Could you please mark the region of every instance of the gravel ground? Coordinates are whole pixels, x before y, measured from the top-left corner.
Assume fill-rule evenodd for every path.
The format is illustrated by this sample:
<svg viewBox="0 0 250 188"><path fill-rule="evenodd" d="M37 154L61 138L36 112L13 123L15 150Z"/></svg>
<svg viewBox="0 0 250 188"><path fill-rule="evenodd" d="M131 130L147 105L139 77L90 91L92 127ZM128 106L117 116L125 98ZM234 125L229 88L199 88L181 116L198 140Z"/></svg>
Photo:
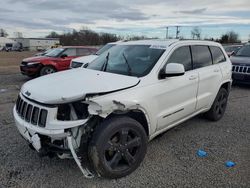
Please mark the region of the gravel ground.
<svg viewBox="0 0 250 188"><path fill-rule="evenodd" d="M193 187L250 187L250 91L250 87L242 86L237 86L233 87L231 92L227 110L223 119L218 122L210 122L200 117L196 117L166 132L149 143L147 154L141 166L133 173L127 177L116 180L110 180L99 178L89 179L85 179L73 160L61 160L56 158L50 159L46 157L40 159L35 151L31 150L25 141L20 137L16 128L13 122L12 109L20 86L29 79L17 73L18 74L1 74L0 77L0 177L0 188L11 187L21 187L25 188L34 187L51 187L55 188L60 187L85 187L83 188L94 187ZM203 149L208 152L208 156L204 158L197 157L196 153L198 149ZM228 160L236 161L236 166L228 169L224 164Z"/></svg>

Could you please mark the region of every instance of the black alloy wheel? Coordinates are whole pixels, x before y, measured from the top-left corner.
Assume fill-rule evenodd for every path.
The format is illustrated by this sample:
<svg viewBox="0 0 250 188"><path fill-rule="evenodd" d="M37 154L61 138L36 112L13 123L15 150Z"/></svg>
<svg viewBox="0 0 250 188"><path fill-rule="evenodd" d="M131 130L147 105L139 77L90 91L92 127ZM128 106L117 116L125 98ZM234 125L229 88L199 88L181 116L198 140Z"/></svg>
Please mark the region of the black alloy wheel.
<svg viewBox="0 0 250 188"><path fill-rule="evenodd" d="M113 178L119 178L127 175L134 171L140 164L144 157L146 152L147 144L147 136L144 129L141 124L134 120L128 117L115 117L103 122L96 130L90 147L90 157L92 162L95 169L98 174L104 177Z"/></svg>

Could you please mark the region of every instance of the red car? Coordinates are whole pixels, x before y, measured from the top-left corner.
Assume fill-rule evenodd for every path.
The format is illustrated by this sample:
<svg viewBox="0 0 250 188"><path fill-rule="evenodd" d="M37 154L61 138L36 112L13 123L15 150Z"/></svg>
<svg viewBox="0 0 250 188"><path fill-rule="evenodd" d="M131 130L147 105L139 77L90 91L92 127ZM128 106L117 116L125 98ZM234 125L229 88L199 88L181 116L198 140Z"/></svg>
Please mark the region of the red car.
<svg viewBox="0 0 250 188"><path fill-rule="evenodd" d="M66 47L56 48L43 56L39 56L27 58L23 60L20 66L21 73L28 76L32 77L41 76L53 73L55 72L69 69L71 59L81 56L89 55L91 54L95 54L97 50L96 48L83 46L64 46Z"/></svg>

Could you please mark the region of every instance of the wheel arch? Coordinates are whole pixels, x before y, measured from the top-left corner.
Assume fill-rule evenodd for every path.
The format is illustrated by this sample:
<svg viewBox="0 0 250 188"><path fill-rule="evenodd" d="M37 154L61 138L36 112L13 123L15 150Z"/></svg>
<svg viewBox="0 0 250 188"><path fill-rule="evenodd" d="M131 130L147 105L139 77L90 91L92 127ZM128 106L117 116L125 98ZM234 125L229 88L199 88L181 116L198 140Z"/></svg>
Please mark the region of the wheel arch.
<svg viewBox="0 0 250 188"><path fill-rule="evenodd" d="M230 92L231 88L231 82L229 81L225 82L221 85L220 89L221 88L223 88L227 90L227 92Z"/></svg>
<svg viewBox="0 0 250 188"><path fill-rule="evenodd" d="M125 112L117 112L115 111L108 115L106 118L110 118L120 116L127 116L137 121L141 124L145 131L148 137L149 137L150 133L150 129L149 122L147 115L145 114L143 110L139 109L131 109Z"/></svg>

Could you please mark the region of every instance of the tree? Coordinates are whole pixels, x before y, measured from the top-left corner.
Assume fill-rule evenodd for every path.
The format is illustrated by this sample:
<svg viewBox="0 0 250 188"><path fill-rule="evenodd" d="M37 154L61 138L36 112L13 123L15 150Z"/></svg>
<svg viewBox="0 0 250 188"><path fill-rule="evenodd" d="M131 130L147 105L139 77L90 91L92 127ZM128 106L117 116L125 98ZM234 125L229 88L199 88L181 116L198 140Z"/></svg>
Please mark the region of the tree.
<svg viewBox="0 0 250 188"><path fill-rule="evenodd" d="M59 34L54 31L53 31L48 35L47 34L46 38L59 38L61 36Z"/></svg>
<svg viewBox="0 0 250 188"><path fill-rule="evenodd" d="M220 41L222 43L240 43L241 41L239 39L239 34L233 31L231 31L227 32L228 33L222 35Z"/></svg>
<svg viewBox="0 0 250 188"><path fill-rule="evenodd" d="M8 34L4 29L0 28L0 37L7 37L8 35Z"/></svg>
<svg viewBox="0 0 250 188"><path fill-rule="evenodd" d="M196 39L200 40L201 38L201 29L198 27L194 27L191 31L191 35L192 39Z"/></svg>

